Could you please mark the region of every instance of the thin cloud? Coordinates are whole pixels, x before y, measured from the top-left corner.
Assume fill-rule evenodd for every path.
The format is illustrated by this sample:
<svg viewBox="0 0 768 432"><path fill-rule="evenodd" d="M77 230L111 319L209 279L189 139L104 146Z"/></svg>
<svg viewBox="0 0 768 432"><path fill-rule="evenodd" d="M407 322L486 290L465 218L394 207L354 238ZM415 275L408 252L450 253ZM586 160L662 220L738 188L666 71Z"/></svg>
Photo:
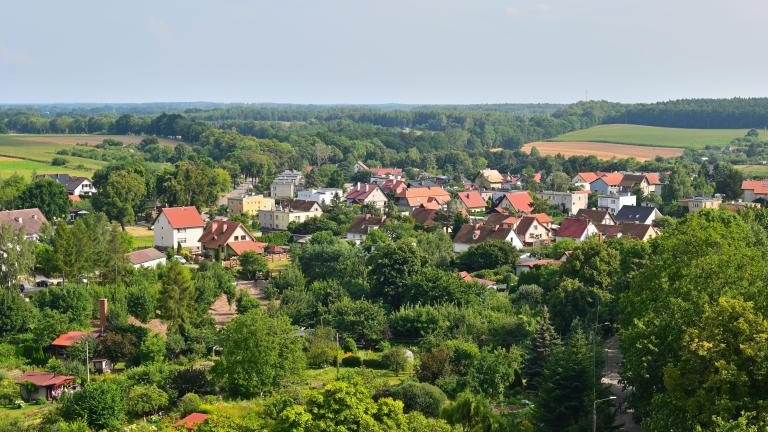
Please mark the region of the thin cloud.
<svg viewBox="0 0 768 432"><path fill-rule="evenodd" d="M169 27L166 22L154 16L150 16L147 21L147 26L151 34L157 39L161 40L165 40L169 38L171 33Z"/></svg>
<svg viewBox="0 0 768 432"><path fill-rule="evenodd" d="M535 6L536 10L541 13L547 13L551 11L553 9L551 5L542 3L540 3Z"/></svg>
<svg viewBox="0 0 768 432"><path fill-rule="evenodd" d="M15 51L11 49L4 43L0 41L0 64L3 64L11 66L19 66L28 64L32 62L31 58L28 54L20 52Z"/></svg>
<svg viewBox="0 0 768 432"><path fill-rule="evenodd" d="M507 7L504 12L505 12L505 15L512 17L516 17L521 15L521 13L520 9L513 7Z"/></svg>

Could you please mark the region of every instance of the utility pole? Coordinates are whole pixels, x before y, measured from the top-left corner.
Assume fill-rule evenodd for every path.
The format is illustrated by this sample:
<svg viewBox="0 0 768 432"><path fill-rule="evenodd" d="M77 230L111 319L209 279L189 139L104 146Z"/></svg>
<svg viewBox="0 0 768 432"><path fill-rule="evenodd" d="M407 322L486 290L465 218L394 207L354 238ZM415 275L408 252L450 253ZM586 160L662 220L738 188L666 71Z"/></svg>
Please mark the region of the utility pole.
<svg viewBox="0 0 768 432"><path fill-rule="evenodd" d="M87 381L88 384L90 382L90 378L89 357L89 348L88 341L86 338L85 343L86 353L85 362Z"/></svg>

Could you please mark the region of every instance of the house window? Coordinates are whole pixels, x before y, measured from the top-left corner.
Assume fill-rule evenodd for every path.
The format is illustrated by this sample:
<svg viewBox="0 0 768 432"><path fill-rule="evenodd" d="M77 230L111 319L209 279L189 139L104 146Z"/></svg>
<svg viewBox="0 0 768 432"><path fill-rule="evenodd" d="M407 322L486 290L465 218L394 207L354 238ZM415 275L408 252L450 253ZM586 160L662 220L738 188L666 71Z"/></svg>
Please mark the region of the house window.
<svg viewBox="0 0 768 432"><path fill-rule="evenodd" d="M187 240L186 238L180 238L179 237L178 242L182 244L186 244Z"/></svg>
<svg viewBox="0 0 768 432"><path fill-rule="evenodd" d="M177 229L177 232L180 233L186 233L187 229L186 231L186 228L181 228Z"/></svg>

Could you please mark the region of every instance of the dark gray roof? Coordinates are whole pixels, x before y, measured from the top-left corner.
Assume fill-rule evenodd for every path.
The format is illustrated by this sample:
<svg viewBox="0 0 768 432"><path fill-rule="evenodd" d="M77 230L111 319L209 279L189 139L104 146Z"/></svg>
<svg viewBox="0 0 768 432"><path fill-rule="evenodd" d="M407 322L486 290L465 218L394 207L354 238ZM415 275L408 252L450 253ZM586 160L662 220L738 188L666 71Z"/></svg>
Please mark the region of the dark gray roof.
<svg viewBox="0 0 768 432"><path fill-rule="evenodd" d="M657 210L653 207L625 205L616 213L614 219L620 222L645 222Z"/></svg>

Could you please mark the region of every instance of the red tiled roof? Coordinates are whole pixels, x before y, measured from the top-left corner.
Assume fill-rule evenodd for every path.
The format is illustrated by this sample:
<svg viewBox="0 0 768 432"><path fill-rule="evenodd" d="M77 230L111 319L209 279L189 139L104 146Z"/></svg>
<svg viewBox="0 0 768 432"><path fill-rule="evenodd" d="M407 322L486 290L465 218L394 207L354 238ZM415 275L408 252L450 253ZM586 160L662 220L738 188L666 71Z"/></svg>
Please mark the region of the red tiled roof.
<svg viewBox="0 0 768 432"><path fill-rule="evenodd" d="M741 188L743 190L753 190L755 194L768 194L768 180L743 180Z"/></svg>
<svg viewBox="0 0 768 432"><path fill-rule="evenodd" d="M488 286L496 285L496 282L489 280L478 278L473 277L472 275L465 271L463 271L459 273L459 275L465 282L472 282Z"/></svg>
<svg viewBox="0 0 768 432"><path fill-rule="evenodd" d="M610 173L607 173L602 176L599 179L606 183L609 186L618 186L622 180L624 175L618 172L614 172Z"/></svg>
<svg viewBox="0 0 768 432"><path fill-rule="evenodd" d="M244 241L238 241L228 242L227 246L238 256L247 251L252 251L258 254L263 254L268 243L257 242L250 240Z"/></svg>
<svg viewBox="0 0 768 432"><path fill-rule="evenodd" d="M415 223L424 226L430 226L434 224L434 220L437 214L437 209L430 209L423 207L418 207L412 210L411 216L414 218Z"/></svg>
<svg viewBox="0 0 768 432"><path fill-rule="evenodd" d="M402 169L396 168L370 168L369 170L374 176L397 175L401 175L402 173Z"/></svg>
<svg viewBox="0 0 768 432"><path fill-rule="evenodd" d="M180 420L173 425L176 427L183 427L190 430L194 429L198 426L205 422L208 417L208 414L198 413L192 413Z"/></svg>
<svg viewBox="0 0 768 432"><path fill-rule="evenodd" d="M530 229L534 222L538 222L537 218L533 216L524 216L519 222L515 228L515 232L519 235L525 236ZM549 229L543 226L542 226L545 230L549 231Z"/></svg>
<svg viewBox="0 0 768 432"><path fill-rule="evenodd" d="M50 345L60 347L71 347L81 339L86 336L93 333L88 332L78 331L72 331L63 334L57 337Z"/></svg>
<svg viewBox="0 0 768 432"><path fill-rule="evenodd" d="M46 387L54 385L59 385L74 380L74 376L60 375L55 373L43 372L26 372L16 380L17 385L26 382L30 382L39 387Z"/></svg>
<svg viewBox="0 0 768 432"><path fill-rule="evenodd" d="M399 198L424 198L433 197L439 199L443 199L445 203L450 199L450 195L447 191L440 187L435 187L432 186L428 187L413 187L409 188L402 192L396 195Z"/></svg>
<svg viewBox="0 0 768 432"><path fill-rule="evenodd" d="M372 216L369 214L362 214L354 217L347 232L355 234L368 234L372 228L377 230L386 220L386 216Z"/></svg>
<svg viewBox="0 0 768 432"><path fill-rule="evenodd" d="M442 203L440 199L433 197L416 197L412 198L406 198L406 200L408 207L423 207L428 209L432 209L436 210L442 208Z"/></svg>
<svg viewBox="0 0 768 432"><path fill-rule="evenodd" d="M542 173L540 172L536 172L533 178L534 183L535 182L541 182L542 177Z"/></svg>
<svg viewBox="0 0 768 432"><path fill-rule="evenodd" d="M591 183L596 180L602 176L602 173L598 172L580 172L576 174L581 177L586 183Z"/></svg>
<svg viewBox="0 0 768 432"><path fill-rule="evenodd" d="M650 185L661 185L662 183L660 179L660 174L658 173L645 173L645 176Z"/></svg>
<svg viewBox="0 0 768 432"><path fill-rule="evenodd" d="M554 259L533 259L529 260L522 260L516 265L519 267L526 267L531 268L539 266L548 265L558 265L562 264L562 261Z"/></svg>
<svg viewBox="0 0 768 432"><path fill-rule="evenodd" d="M378 185L373 184L361 183L357 183L347 192L346 197L347 200L355 201L361 203L377 189L379 189Z"/></svg>
<svg viewBox="0 0 768 432"><path fill-rule="evenodd" d="M554 221L553 220L550 216L545 213L536 213L530 215L534 217L538 220L539 223L546 225L546 224L550 224Z"/></svg>
<svg viewBox="0 0 768 432"><path fill-rule="evenodd" d="M205 222L195 206L187 206L185 207L176 207L162 208L161 213L165 215L171 227L175 229L199 227L204 227Z"/></svg>
<svg viewBox="0 0 768 432"><path fill-rule="evenodd" d="M573 218L564 219L556 233L556 237L562 237L578 239L581 238L591 222L587 219Z"/></svg>
<svg viewBox="0 0 768 432"><path fill-rule="evenodd" d="M407 184L402 180L389 179L380 184L380 189L386 194L391 192L395 194L399 193L407 188Z"/></svg>
<svg viewBox="0 0 768 432"><path fill-rule="evenodd" d="M520 191L507 193L504 196L509 202L512 206L514 210L524 213L529 213L534 209L531 205L533 200L528 191Z"/></svg>
<svg viewBox="0 0 768 432"><path fill-rule="evenodd" d="M228 243L239 227L245 232L248 239L253 240L252 236L244 226L240 222L220 220L212 220L200 238L199 241L205 248L214 249L218 248Z"/></svg>
<svg viewBox="0 0 768 432"><path fill-rule="evenodd" d="M458 197L463 204L469 209L485 209L486 203L479 191L469 191L467 192L459 192Z"/></svg>

